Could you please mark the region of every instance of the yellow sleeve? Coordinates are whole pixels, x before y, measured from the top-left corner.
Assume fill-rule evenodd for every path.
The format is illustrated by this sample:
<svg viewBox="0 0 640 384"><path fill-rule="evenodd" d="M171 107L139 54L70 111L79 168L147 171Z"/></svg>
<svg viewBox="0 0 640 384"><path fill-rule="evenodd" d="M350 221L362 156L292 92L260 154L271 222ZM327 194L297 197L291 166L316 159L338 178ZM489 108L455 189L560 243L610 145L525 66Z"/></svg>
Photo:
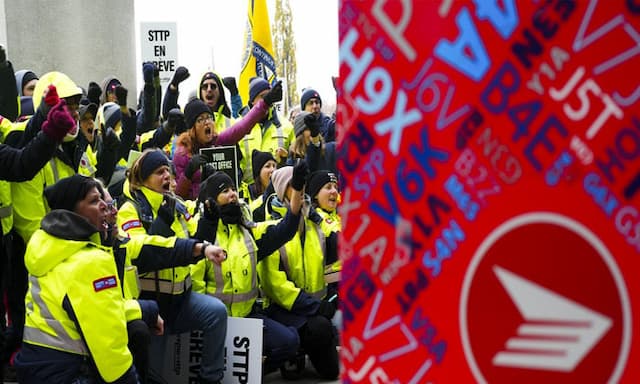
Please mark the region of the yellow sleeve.
<svg viewBox="0 0 640 384"><path fill-rule="evenodd" d="M290 311L300 291L300 288L296 287L294 283L288 280L285 272L279 269L280 257L278 250L259 262L257 268L260 281L261 287L266 296L273 302Z"/></svg>
<svg viewBox="0 0 640 384"><path fill-rule="evenodd" d="M133 362L132 356L127 346L128 340L125 312L125 301L122 295L117 276L116 266L112 255L102 250L94 249L84 263L79 263L74 278L70 279L67 294L72 309L85 341L101 377L107 382L113 382L124 374L131 366Z"/></svg>
<svg viewBox="0 0 640 384"><path fill-rule="evenodd" d="M45 185L44 168L42 168L33 179L23 182L12 183L11 188L14 207L14 226L22 238L27 243L35 231L39 229L41 220L49 210L48 206L46 205L43 193L43 186Z"/></svg>
<svg viewBox="0 0 640 384"><path fill-rule="evenodd" d="M127 299L124 304L125 312L125 317L127 322L142 319L142 313L141 308L137 300L131 299Z"/></svg>
<svg viewBox="0 0 640 384"><path fill-rule="evenodd" d="M128 237L133 238L136 236L146 236L147 232L143 226L142 222L138 215L136 208L130 201L126 201L123 205L118 211L117 220L117 224L120 231L127 234Z"/></svg>
<svg viewBox="0 0 640 384"><path fill-rule="evenodd" d="M197 263L190 266L190 272L192 280L192 290L197 293L206 294L206 279L210 261L205 258L198 261Z"/></svg>

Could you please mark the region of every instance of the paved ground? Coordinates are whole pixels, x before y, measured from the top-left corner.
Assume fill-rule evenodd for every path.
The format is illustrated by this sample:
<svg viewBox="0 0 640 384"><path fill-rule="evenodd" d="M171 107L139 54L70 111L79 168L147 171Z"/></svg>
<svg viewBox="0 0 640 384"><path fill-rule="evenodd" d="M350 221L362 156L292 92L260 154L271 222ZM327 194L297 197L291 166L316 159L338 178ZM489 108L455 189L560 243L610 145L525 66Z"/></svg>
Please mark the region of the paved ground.
<svg viewBox="0 0 640 384"><path fill-rule="evenodd" d="M304 374L302 379L293 381L291 380L286 380L282 378L280 372L276 372L269 374L264 377L263 384L314 384L318 383L329 384L337 384L341 382L339 380L331 381L323 380L319 378L313 369L307 357Z"/></svg>
<svg viewBox="0 0 640 384"><path fill-rule="evenodd" d="M320 379L315 373L307 360L306 368L302 379L294 381L286 380L281 377L280 372L275 372L265 376L262 384L315 384L319 383L328 384L337 384L341 382L339 380L333 381L328 381ZM17 384L16 382L10 381L5 381L4 384Z"/></svg>

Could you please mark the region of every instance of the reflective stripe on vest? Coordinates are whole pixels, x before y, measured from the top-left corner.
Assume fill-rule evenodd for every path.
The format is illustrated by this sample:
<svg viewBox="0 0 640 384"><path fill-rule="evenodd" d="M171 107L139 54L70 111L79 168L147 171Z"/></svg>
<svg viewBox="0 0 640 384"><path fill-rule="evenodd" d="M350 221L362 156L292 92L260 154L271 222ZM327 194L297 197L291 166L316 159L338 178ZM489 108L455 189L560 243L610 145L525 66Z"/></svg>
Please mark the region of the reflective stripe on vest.
<svg viewBox="0 0 640 384"><path fill-rule="evenodd" d="M187 239L190 238L190 235L187 223L184 217L184 215L180 215L179 220L184 232Z"/></svg>
<svg viewBox="0 0 640 384"><path fill-rule="evenodd" d="M284 271L287 276L289 280L291 280L291 276L287 250L286 249L286 245L283 245L279 250L280 258L281 262L284 267ZM321 229L317 224L315 227L320 242L322 255L324 256L325 254L326 243L324 234ZM314 292L305 292L312 296L319 299L323 298L326 295L327 289L325 285L323 288L318 291ZM305 270L305 276L306 274L305 262L304 251L303 247L303 254L302 258L303 266L303 270Z"/></svg>
<svg viewBox="0 0 640 384"><path fill-rule="evenodd" d="M216 285L216 289L213 295L222 301L227 305L231 305L233 303L238 303L252 300L258 297L257 276L257 271L255 270L257 263L257 251L254 246L254 242L252 236L245 227L238 225L238 228L242 230L245 246L249 253L251 266L254 268L252 275L251 285L251 289L249 292L241 293L224 293L224 279L221 266L213 262L214 276ZM219 246L218 240L216 239L215 245Z"/></svg>
<svg viewBox="0 0 640 384"><path fill-rule="evenodd" d="M40 309L40 314L47 324L50 327L56 332L57 336L51 335L39 329L31 327L25 325L23 337L25 341L30 341L41 345L48 346L65 351L73 352L85 355L88 355L88 350L85 344L82 340L73 340L58 320L55 320L47 306L40 296L41 288L37 278L33 276L28 276L32 287L31 292L34 301ZM28 310L33 311L33 303L29 303Z"/></svg>
<svg viewBox="0 0 640 384"><path fill-rule="evenodd" d="M57 164L54 156L49 162L49 163L51 166L54 179L54 183L58 181L59 181L60 177L59 176L59 172L57 166Z"/></svg>
<svg viewBox="0 0 640 384"><path fill-rule="evenodd" d="M253 175L252 170L252 155L250 152L249 141L249 137L248 139L249 134L247 134L243 139L244 147L247 160L245 162L245 169L241 170L247 175Z"/></svg>
<svg viewBox="0 0 640 384"><path fill-rule="evenodd" d="M277 125L276 128L276 136L279 148L284 148L284 137L283 130L281 125Z"/></svg>
<svg viewBox="0 0 640 384"><path fill-rule="evenodd" d="M191 276L189 274L184 280L179 282L175 282L168 280L157 280L157 282L155 277L151 278L147 277L140 278L140 287L142 291L157 292L168 294L175 294L173 295L181 294L188 290L192 284ZM156 291L156 281L158 284L158 288ZM155 276L155 272L151 274Z"/></svg>
<svg viewBox="0 0 640 384"><path fill-rule="evenodd" d="M9 206L0 207L0 219L3 219L11 216L12 214L12 205L7 205Z"/></svg>

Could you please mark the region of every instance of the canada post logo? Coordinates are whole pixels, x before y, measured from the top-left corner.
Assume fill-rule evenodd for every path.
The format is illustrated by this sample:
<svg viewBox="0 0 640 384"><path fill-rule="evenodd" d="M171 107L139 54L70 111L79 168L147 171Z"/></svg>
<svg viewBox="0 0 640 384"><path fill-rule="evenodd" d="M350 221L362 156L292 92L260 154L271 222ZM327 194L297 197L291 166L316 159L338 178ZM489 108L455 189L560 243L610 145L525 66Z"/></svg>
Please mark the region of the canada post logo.
<svg viewBox="0 0 640 384"><path fill-rule="evenodd" d="M465 275L460 306L460 331L465 355L475 378L480 383L599 383L618 382L625 368L630 347L631 333L630 305L625 283L614 259L604 244L588 228L572 219L555 213L537 212L515 217L495 229L478 248Z"/></svg>

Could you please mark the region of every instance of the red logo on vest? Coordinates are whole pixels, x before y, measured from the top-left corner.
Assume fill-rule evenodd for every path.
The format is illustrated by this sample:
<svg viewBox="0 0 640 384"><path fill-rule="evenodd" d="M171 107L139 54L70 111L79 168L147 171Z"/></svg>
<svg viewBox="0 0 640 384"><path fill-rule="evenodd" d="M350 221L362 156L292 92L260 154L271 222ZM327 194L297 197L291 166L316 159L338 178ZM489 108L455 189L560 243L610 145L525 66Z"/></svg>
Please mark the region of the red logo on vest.
<svg viewBox="0 0 640 384"><path fill-rule="evenodd" d="M617 382L623 372L629 352L631 336L630 305L625 283L614 259L601 241L585 226L564 216L552 213L532 213L513 218L493 231L479 247L473 258L464 280L460 311L461 334L466 357L477 381L483 383L556 383Z"/></svg>
<svg viewBox="0 0 640 384"><path fill-rule="evenodd" d="M95 280L93 283L94 291L97 292L110 288L117 287L117 280L115 276L108 276L110 277L106 277L99 279Z"/></svg>

